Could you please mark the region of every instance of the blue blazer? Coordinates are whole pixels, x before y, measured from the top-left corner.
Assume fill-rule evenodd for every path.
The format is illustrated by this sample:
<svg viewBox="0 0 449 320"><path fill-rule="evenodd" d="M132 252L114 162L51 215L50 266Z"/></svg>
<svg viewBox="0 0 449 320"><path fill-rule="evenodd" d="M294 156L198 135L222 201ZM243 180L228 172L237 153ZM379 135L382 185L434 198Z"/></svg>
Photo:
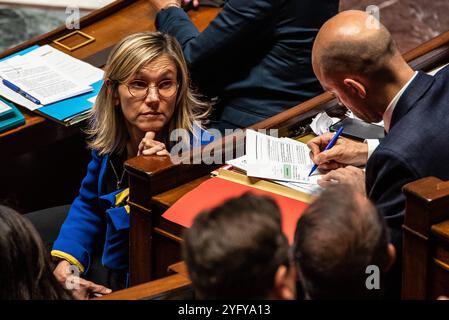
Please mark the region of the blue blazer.
<svg viewBox="0 0 449 320"><path fill-rule="evenodd" d="M129 263L129 209L127 202L129 188L111 191L111 175L115 187L115 181L109 161L111 159L110 155L99 156L95 149L92 153L92 158L88 166L86 176L82 182L79 194L70 208L68 215L61 228L59 235L52 248L52 256L64 259L77 266L82 273L87 272L92 262L92 256L98 248L103 249L102 264L112 270L127 270ZM194 128L201 134L201 139L191 138L191 145L195 146L209 143L214 139L209 132Z"/></svg>
<svg viewBox="0 0 449 320"><path fill-rule="evenodd" d="M87 272L92 261L92 254L99 247L98 243L104 241L104 249L102 263L109 268L116 270L126 269L128 265L128 258L125 254L128 243L129 216L124 206L117 206L113 198L125 190L121 189L111 193L106 192L106 172L109 168L110 155L100 156L96 151L92 151L92 158L88 166L86 176L82 182L79 194L72 204L67 217L62 226L57 239L54 243L51 255L57 257L62 258L77 266L81 272ZM114 226L115 217L121 217L121 223ZM105 228L107 233L104 239Z"/></svg>
<svg viewBox="0 0 449 320"><path fill-rule="evenodd" d="M366 186L368 195L386 217L390 227L400 227L403 222L403 217L405 206L405 197L402 192L402 187L409 182L428 176L434 176L445 180L449 180L449 65L433 76L419 72L399 100L393 113L390 131L373 153L366 166Z"/></svg>
<svg viewBox="0 0 449 320"><path fill-rule="evenodd" d="M156 18L156 27L159 31L166 32L176 37L183 49L193 81L199 88L200 92L212 97L218 96L220 100L216 107L222 111L219 120L227 122L236 127L245 127L272 116L312 97L323 91L315 77L311 65L311 50L314 39L321 25L329 18L338 12L339 0L228 0L220 13L202 33L198 31L185 12L181 9L173 7L160 11Z"/></svg>

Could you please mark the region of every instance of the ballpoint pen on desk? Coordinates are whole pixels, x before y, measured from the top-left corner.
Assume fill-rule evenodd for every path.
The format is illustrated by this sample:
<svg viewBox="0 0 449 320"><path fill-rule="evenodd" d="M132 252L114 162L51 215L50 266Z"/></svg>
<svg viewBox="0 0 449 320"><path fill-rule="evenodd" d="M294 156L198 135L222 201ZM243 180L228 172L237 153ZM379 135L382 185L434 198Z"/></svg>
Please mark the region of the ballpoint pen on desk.
<svg viewBox="0 0 449 320"><path fill-rule="evenodd" d="M2 79L3 84L10 89L16 92L32 102L38 105L40 105L41 104L39 100L35 98L21 89L20 88L9 81L5 79Z"/></svg>
<svg viewBox="0 0 449 320"><path fill-rule="evenodd" d="M342 125L335 134L329 143L325 148L323 151L324 151L328 150L334 146L338 138L342 132L344 128ZM317 168L319 166L316 164L315 163L311 170L308 176L309 178Z"/></svg>

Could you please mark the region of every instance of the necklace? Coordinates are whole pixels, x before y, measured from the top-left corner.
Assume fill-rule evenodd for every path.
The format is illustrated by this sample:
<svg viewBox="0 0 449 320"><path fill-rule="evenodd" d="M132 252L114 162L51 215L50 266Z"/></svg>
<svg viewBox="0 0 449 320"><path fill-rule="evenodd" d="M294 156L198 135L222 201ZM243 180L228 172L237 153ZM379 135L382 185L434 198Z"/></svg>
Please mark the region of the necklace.
<svg viewBox="0 0 449 320"><path fill-rule="evenodd" d="M125 176L126 171L124 168L122 174L120 178L120 180L116 169L112 161L110 159L109 161L115 175L117 182L116 186L117 190L121 188L120 187L122 183Z"/></svg>

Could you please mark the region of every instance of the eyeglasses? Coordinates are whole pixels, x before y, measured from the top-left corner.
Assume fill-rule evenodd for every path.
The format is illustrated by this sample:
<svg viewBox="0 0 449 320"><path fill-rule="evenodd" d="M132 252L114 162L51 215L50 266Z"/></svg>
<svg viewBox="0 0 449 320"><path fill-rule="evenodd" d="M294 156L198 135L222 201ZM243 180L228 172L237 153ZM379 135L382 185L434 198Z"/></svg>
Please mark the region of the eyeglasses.
<svg viewBox="0 0 449 320"><path fill-rule="evenodd" d="M156 85L150 85L146 82L141 80L134 80L130 82L125 84L127 87L129 92L133 97L141 99L147 97L150 88L154 88L157 90L158 94L161 98L169 98L173 96L177 91L179 85L176 81L172 80L164 80L160 82Z"/></svg>

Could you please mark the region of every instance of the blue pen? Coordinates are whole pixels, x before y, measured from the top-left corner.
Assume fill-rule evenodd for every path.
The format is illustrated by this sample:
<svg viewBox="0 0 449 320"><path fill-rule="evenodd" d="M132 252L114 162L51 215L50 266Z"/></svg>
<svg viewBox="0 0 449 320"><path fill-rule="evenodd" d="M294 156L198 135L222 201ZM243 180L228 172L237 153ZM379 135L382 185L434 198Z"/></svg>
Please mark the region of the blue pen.
<svg viewBox="0 0 449 320"><path fill-rule="evenodd" d="M342 132L344 128L342 125L335 134L329 143L325 148L323 151L324 151L328 150L334 146L338 138ZM308 176L309 178L317 168L319 166L316 164L315 163L311 170Z"/></svg>
<svg viewBox="0 0 449 320"><path fill-rule="evenodd" d="M5 79L2 80L2 81L5 86L16 92L24 97L29 100L36 104L40 105L40 101L24 91L9 81Z"/></svg>

